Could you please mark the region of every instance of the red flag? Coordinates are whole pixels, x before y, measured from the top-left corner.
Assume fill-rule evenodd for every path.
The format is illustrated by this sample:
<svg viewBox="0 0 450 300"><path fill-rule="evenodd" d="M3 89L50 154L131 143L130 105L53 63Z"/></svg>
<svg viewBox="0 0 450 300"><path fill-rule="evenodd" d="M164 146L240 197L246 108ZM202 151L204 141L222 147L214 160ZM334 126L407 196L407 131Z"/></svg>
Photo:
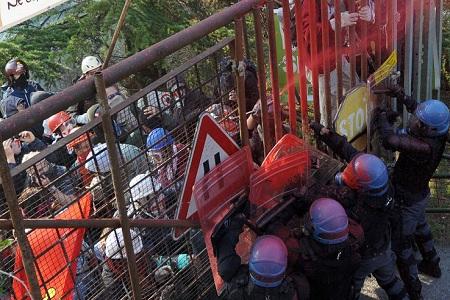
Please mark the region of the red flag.
<svg viewBox="0 0 450 300"><path fill-rule="evenodd" d="M73 294L74 282L76 275L77 258L80 254L85 228L75 229L71 228L53 229L49 228L47 229L38 229L31 231L27 236L35 259L35 268L37 264L37 273L43 299L73 299ZM55 219L65 220L72 219L88 219L90 214L92 197L89 192L78 202L74 203L55 217ZM20 249L17 249L15 263L16 276L23 281L29 286L23 266ZM13 284L14 295L18 299L29 299L25 290L22 284L14 279Z"/></svg>

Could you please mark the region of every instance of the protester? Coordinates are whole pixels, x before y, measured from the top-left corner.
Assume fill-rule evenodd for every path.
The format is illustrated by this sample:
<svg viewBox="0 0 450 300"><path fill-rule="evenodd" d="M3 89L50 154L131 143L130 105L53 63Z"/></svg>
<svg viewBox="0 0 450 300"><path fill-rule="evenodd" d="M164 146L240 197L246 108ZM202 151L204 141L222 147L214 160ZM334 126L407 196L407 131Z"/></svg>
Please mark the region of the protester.
<svg viewBox="0 0 450 300"><path fill-rule="evenodd" d="M202 112L211 104L211 99L203 93L200 87L196 88L193 90L189 87L183 75L180 74L168 80L166 84L167 88L170 92L173 99L173 103L170 107L170 114L172 118L171 124L166 124L168 130L171 130L181 125L185 125L192 136L194 135L195 125L200 114Z"/></svg>
<svg viewBox="0 0 450 300"><path fill-rule="evenodd" d="M111 217L115 202L112 202L114 195L113 191L112 178L110 173L111 167L109 156L106 144L97 144L89 153L86 158L85 167L93 175L89 188L93 196L94 212L97 216ZM136 176L146 171L148 166L145 160L145 156L140 155L140 150L134 146L126 144L119 144L117 148L120 162L122 175L125 180L129 181ZM125 194L127 202L130 197L128 193Z"/></svg>
<svg viewBox="0 0 450 300"><path fill-rule="evenodd" d="M53 137L61 138L66 136L70 134L71 130L76 126L76 121L67 113L63 111L54 115L47 119L47 125Z"/></svg>
<svg viewBox="0 0 450 300"><path fill-rule="evenodd" d="M169 132L162 128L155 128L149 135L147 139L148 154L151 160L157 168L158 175L158 179L157 179L163 188L171 187L177 191L181 190L182 180L184 174L188 157L188 151L185 145L176 143L175 140Z"/></svg>
<svg viewBox="0 0 450 300"><path fill-rule="evenodd" d="M31 106L31 93L37 91L43 91L42 87L36 82L29 80L30 75L28 65L21 59L13 58L5 66L5 72L8 82L7 88L3 91L3 98L0 104L0 108L3 118L7 118Z"/></svg>
<svg viewBox="0 0 450 300"><path fill-rule="evenodd" d="M221 94L228 93L229 97L228 102L229 106L234 108L237 107L237 99L235 78L235 68L237 68L236 63L228 56L221 59L219 63L220 80L220 84ZM259 98L258 82L257 71L255 64L249 59L245 58L243 63L245 68L245 84L246 112L250 112L252 110Z"/></svg>
<svg viewBox="0 0 450 300"><path fill-rule="evenodd" d="M131 196L131 201L128 210L128 215L133 218L158 219L168 219L166 205L166 200L163 193L160 192L161 187L159 183L150 176L149 172L144 174L140 174L131 180L129 184ZM170 229L162 228L142 228L140 232L143 242L144 248L150 250L154 253L162 255L167 252L167 242L164 240L170 240ZM170 249L174 249L171 246Z"/></svg>
<svg viewBox="0 0 450 300"><path fill-rule="evenodd" d="M103 266L102 275L102 279L105 286L104 292L102 296L103 299L120 299L124 297L132 295L131 286L127 270L127 257L122 229L118 228L111 232L106 239L105 250L105 263ZM132 248L138 262L138 276L142 287L150 287L151 285L149 274L150 270L150 263L143 250L143 244L140 235L133 229L131 229Z"/></svg>
<svg viewBox="0 0 450 300"><path fill-rule="evenodd" d="M303 1L301 8L302 16L297 16L293 15L291 28L295 29L295 18L300 17L304 27L304 40L297 45L300 47L299 51L304 51L306 57L305 61L308 81L312 82L312 66L313 68L311 41L312 33L311 28L314 26L317 32L316 40L321 42L323 31L328 31L329 40L327 49L323 49L322 43L318 43L318 60L315 62L319 73L319 97L321 118L320 123L331 127L331 124L327 124L328 117L332 120L337 112L337 87L337 81L336 58L334 54L335 44L335 14L334 1L328 0L328 12L326 25L323 29L321 24L323 16L321 14L321 0L315 0L315 17L314 24L310 24L310 17L311 11L309 1ZM345 1L341 1L341 10L342 45L339 45L344 54L349 51L348 44L348 28L357 24L358 19L368 22L374 21L374 14L373 5L361 7L359 11L350 13ZM342 58L342 80L344 92L349 90L351 86L351 69L348 61L344 55ZM327 116L325 96L325 86L324 63L328 66L330 73L331 115ZM293 40L293 44L297 46L296 34L295 30L290 34ZM355 81L359 81L357 77Z"/></svg>
<svg viewBox="0 0 450 300"><path fill-rule="evenodd" d="M65 167L56 165L48 162L45 158L26 171L29 178L29 186L34 186L47 189L50 194L48 195L55 199L55 208L64 208L71 204L76 198L76 191L74 183L70 175ZM30 152L24 156L23 161L24 162L39 154L39 152Z"/></svg>
<svg viewBox="0 0 450 300"><path fill-rule="evenodd" d="M91 149L91 144L90 146L89 139L92 142L94 135L90 132L81 135L70 142L66 145L68 152L74 152L76 156L76 160L70 169L77 181L77 187L88 187L92 179L92 176L85 166L86 159ZM74 127L69 133L73 133L77 131L80 127Z"/></svg>

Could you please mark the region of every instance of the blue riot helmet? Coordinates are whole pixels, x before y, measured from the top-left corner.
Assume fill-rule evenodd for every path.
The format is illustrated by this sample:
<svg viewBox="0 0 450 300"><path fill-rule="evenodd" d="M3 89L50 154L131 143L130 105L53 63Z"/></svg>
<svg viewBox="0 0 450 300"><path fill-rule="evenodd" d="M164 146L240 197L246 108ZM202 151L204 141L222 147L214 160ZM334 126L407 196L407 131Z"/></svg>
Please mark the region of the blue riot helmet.
<svg viewBox="0 0 450 300"><path fill-rule="evenodd" d="M312 238L320 243L330 245L341 243L348 239L348 218L345 210L340 203L333 199L329 198L319 198L313 202L305 219L305 231L312 236Z"/></svg>
<svg viewBox="0 0 450 300"><path fill-rule="evenodd" d="M270 288L279 286L282 282L284 278L287 266L287 249L283 241L279 237L272 235L265 235L258 238L252 246L249 264L250 280L256 285L261 287Z"/></svg>
<svg viewBox="0 0 450 300"><path fill-rule="evenodd" d="M372 196L379 196L385 194L388 189L388 173L387 168L383 161L374 155L362 153L354 157L343 171L337 174L335 178L337 184L341 185L345 185L360 192L364 192Z"/></svg>
<svg viewBox="0 0 450 300"><path fill-rule="evenodd" d="M416 109L414 115L425 127L420 131L423 135L431 137L447 134L449 127L450 119L450 115L448 107L442 102L438 100L430 99L432 100L427 100L419 104ZM412 131L416 132L414 126L414 118L412 118L410 125Z"/></svg>

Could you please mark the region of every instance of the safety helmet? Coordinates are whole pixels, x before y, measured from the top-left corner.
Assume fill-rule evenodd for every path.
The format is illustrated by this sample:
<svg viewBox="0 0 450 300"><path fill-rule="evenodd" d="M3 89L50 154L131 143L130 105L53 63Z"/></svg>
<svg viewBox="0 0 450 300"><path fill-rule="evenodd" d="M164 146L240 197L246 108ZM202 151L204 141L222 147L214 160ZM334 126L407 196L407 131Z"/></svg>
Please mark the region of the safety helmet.
<svg viewBox="0 0 450 300"><path fill-rule="evenodd" d="M86 159L85 168L91 172L96 173L105 173L110 171L110 162L107 148L106 144L97 144L93 149L88 155ZM95 156L95 159L92 157ZM98 170L97 167L97 163L98 165Z"/></svg>
<svg viewBox="0 0 450 300"><path fill-rule="evenodd" d="M14 58L7 62L5 66L5 73L7 77L10 77L16 75L20 75L25 74L26 79L29 79L29 70L27 64L22 60L15 58Z"/></svg>
<svg viewBox="0 0 450 300"><path fill-rule="evenodd" d="M75 147L80 144L89 140L90 139L92 139L93 135L91 132L87 132L83 134L69 142L66 146L69 151L72 151L74 147ZM70 130L70 134L71 134L77 131L81 127L76 127Z"/></svg>
<svg viewBox="0 0 450 300"><path fill-rule="evenodd" d="M249 265L250 278L253 283L258 286L268 288L280 286L284 278L287 266L287 249L283 241L279 237L272 235L265 235L258 238L253 244L248 265Z"/></svg>
<svg viewBox="0 0 450 300"><path fill-rule="evenodd" d="M52 116L48 119L48 126L51 132L52 133L56 133L56 132L61 125L70 120L71 120L71 116L67 113L64 111L62 111Z"/></svg>
<svg viewBox="0 0 450 300"><path fill-rule="evenodd" d="M122 228L118 228L111 232L108 236L105 243L105 254L107 258L114 259L125 259L127 258ZM142 240L139 234L134 230L130 229L131 236L133 249L134 254L137 254L141 252L143 248Z"/></svg>
<svg viewBox="0 0 450 300"><path fill-rule="evenodd" d="M151 176L148 174L139 174L130 181L129 185L131 194L133 201L136 201L143 198L153 194L160 190L161 186L160 185L156 180L152 180Z"/></svg>
<svg viewBox="0 0 450 300"><path fill-rule="evenodd" d="M155 129L151 131L147 138L147 146L150 147L150 150L158 151L166 147L174 144L174 140L172 136L169 132L162 128L155 128Z"/></svg>
<svg viewBox="0 0 450 300"><path fill-rule="evenodd" d="M430 129L427 135L430 136L437 136L447 134L449 127L450 119L450 115L448 107L442 102L438 100L431 99L423 102L418 105L415 111L415 116L424 124Z"/></svg>
<svg viewBox="0 0 450 300"><path fill-rule="evenodd" d="M177 88L184 87L186 87L186 82L184 78L181 74L179 74L174 77L168 80L166 84L167 88L170 92L174 92Z"/></svg>
<svg viewBox="0 0 450 300"><path fill-rule="evenodd" d="M343 243L348 237L348 218L345 210L340 203L333 199L329 198L319 198L313 202L309 210L309 214L305 219L305 229L314 239L320 243L329 245Z"/></svg>
<svg viewBox="0 0 450 300"><path fill-rule="evenodd" d="M82 62L81 67L83 74L85 74L89 72L102 66L102 62L98 57L92 56L88 56L84 58Z"/></svg>
<svg viewBox="0 0 450 300"><path fill-rule="evenodd" d="M388 173L387 168L383 161L374 155L362 153L356 156L352 159L343 172L336 174L335 180L338 185L346 185L352 189L367 193L372 196L376 196L383 195L388 189Z"/></svg>

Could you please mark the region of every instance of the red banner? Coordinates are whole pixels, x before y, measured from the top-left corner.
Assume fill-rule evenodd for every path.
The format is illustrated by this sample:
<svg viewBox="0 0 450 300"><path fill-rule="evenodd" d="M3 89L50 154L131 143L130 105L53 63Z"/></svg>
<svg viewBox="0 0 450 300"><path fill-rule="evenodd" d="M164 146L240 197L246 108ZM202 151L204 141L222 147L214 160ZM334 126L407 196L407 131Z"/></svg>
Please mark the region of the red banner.
<svg viewBox="0 0 450 300"><path fill-rule="evenodd" d="M37 229L32 231L28 234L28 238L35 260L39 283L41 288L42 299L73 299L73 294L74 282L76 275L77 257L79 256L85 230L84 228L75 229L71 228L55 229ZM57 215L55 219L65 220L72 219L85 219L89 218L91 207L92 195L88 193L76 203L72 204L66 209ZM23 281L28 284L24 270L20 250L17 248L15 263L16 276ZM17 299L29 299L25 290L22 284L15 279L13 282L13 291Z"/></svg>

